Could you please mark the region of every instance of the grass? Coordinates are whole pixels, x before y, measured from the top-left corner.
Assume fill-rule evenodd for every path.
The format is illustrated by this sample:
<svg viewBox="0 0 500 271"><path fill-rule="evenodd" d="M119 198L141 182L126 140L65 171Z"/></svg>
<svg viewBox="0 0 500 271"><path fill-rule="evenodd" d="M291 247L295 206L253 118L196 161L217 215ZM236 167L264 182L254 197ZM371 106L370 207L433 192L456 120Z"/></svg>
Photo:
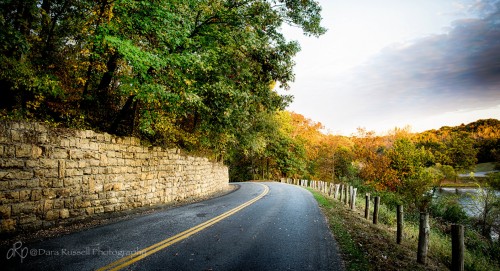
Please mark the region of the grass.
<svg viewBox="0 0 500 271"><path fill-rule="evenodd" d="M331 211L338 208L339 202L333 202L315 190L309 189L313 194L319 205L328 218L330 228L342 252L342 256L346 264L346 270L369 270L368 262L363 252L353 240L343 221L343 217L337 212Z"/></svg>
<svg viewBox="0 0 500 271"><path fill-rule="evenodd" d="M347 270L447 270L451 264L451 239L447 231L447 226L439 225L437 221L431 218L431 228L429 246L428 265L423 265L416 263L416 255L418 240L418 223L415 218L407 219L404 229L404 239L401 245L396 244L395 231L395 211L381 204L379 210L379 224L373 225L371 221L364 219L364 196L358 195L356 202L356 210L350 210L347 206L340 202L324 195L317 191L310 189L328 220L332 232L340 248ZM481 253L465 249L465 270L500 270L498 266L492 263L488 256ZM370 217L373 213L373 201L370 210Z"/></svg>

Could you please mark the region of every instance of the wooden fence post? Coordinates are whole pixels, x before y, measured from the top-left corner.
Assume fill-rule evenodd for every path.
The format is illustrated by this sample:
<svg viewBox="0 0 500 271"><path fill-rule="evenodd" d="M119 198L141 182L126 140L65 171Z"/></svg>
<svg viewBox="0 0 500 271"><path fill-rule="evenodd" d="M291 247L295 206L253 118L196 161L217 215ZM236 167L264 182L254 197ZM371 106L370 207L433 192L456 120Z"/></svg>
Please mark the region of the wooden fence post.
<svg viewBox="0 0 500 271"><path fill-rule="evenodd" d="M451 270L458 271L463 271L464 269L464 227L463 225L453 224L451 228L452 240L452 263Z"/></svg>
<svg viewBox="0 0 500 271"><path fill-rule="evenodd" d="M378 224L378 216L379 210L380 198L381 197L377 196L373 199L375 200L374 203L374 207L373 220L373 224Z"/></svg>
<svg viewBox="0 0 500 271"><path fill-rule="evenodd" d="M339 192L340 186L340 184L335 184L335 191L334 198L337 199L338 199Z"/></svg>
<svg viewBox="0 0 500 271"><path fill-rule="evenodd" d="M342 202L343 192L343 186L345 185L341 184L339 188L339 196L338 198L340 202Z"/></svg>
<svg viewBox="0 0 500 271"><path fill-rule="evenodd" d="M427 262L428 245L429 239L429 234L430 230L429 223L429 214L426 212L422 212L420 213L419 234L418 245L417 258L417 262L422 264L426 264Z"/></svg>
<svg viewBox="0 0 500 271"><path fill-rule="evenodd" d="M345 187L344 202L344 204L347 205L348 203L349 186L347 184Z"/></svg>
<svg viewBox="0 0 500 271"><path fill-rule="evenodd" d="M351 209L354 210L355 210L356 196L357 192L357 188L353 188L353 192L351 196L352 200L351 198Z"/></svg>
<svg viewBox="0 0 500 271"><path fill-rule="evenodd" d="M403 231L404 223L403 218L404 220L403 211L403 207L402 205L398 205L397 208L397 244L401 244L403 237Z"/></svg>
<svg viewBox="0 0 500 271"><path fill-rule="evenodd" d="M371 194L367 193L365 195L365 219L367 219L368 221L369 217L370 201L370 195Z"/></svg>
<svg viewBox="0 0 500 271"><path fill-rule="evenodd" d="M350 190L348 191L350 191L349 200L349 207L352 211L352 206L353 198L354 190L353 186L350 186Z"/></svg>

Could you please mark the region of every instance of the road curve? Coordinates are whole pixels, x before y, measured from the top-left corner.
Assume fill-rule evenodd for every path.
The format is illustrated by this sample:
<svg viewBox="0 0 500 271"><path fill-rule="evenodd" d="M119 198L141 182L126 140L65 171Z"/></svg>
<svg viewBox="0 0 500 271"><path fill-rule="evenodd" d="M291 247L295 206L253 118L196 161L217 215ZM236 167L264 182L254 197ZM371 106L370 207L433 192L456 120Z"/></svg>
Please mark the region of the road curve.
<svg viewBox="0 0 500 271"><path fill-rule="evenodd" d="M27 244L15 243L1 250L7 259L6 270L119 270L315 270L344 270L334 239L330 233L323 215L311 193L300 187L279 183L237 183L241 187L234 192L224 196L193 204L167 210L59 237Z"/></svg>

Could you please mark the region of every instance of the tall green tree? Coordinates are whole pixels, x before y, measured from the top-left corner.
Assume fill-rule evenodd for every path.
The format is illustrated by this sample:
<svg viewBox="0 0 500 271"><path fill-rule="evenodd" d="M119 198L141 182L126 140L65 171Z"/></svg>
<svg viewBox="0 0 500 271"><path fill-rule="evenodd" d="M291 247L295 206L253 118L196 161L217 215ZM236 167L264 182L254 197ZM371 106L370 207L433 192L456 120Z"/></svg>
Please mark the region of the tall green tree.
<svg viewBox="0 0 500 271"><path fill-rule="evenodd" d="M141 134L153 141L180 146L189 149L202 149L211 150L221 156L236 139L238 134L248 132L241 123L262 112L275 112L285 107L290 97L280 95L268 86L276 83L285 89L293 78L293 58L300 48L296 42L286 40L280 31L283 24L290 24L302 28L306 35L319 36L326 31L321 26L320 5L312 0L253 0L247 1L229 0L161 0L157 1L111 0L96 1L70 0L17 1L5 0L0 3L1 16L0 21L0 82L6 98L0 104L6 115L15 111L21 115L70 122L76 120L96 128L118 134Z"/></svg>

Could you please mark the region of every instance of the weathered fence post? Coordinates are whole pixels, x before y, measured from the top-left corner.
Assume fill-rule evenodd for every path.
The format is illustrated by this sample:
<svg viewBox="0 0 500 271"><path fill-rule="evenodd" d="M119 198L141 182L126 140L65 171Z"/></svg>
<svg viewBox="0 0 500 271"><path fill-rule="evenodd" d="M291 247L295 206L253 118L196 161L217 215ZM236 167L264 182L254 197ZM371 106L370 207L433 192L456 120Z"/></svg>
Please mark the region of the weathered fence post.
<svg viewBox="0 0 500 271"><path fill-rule="evenodd" d="M403 231L404 223L403 218L404 220L403 211L403 207L402 205L398 205L397 208L397 244L401 244L403 237Z"/></svg>
<svg viewBox="0 0 500 271"><path fill-rule="evenodd" d="M422 212L420 213L419 234L418 245L417 258L417 262L422 264L426 264L427 262L428 245L430 228L429 225L429 214L426 212Z"/></svg>
<svg viewBox="0 0 500 271"><path fill-rule="evenodd" d="M341 184L339 188L339 197L338 198L340 202L342 201L343 191L343 184Z"/></svg>
<svg viewBox="0 0 500 271"><path fill-rule="evenodd" d="M352 211L353 198L354 190L353 186L350 186L350 190L349 201L349 207Z"/></svg>
<svg viewBox="0 0 500 271"><path fill-rule="evenodd" d="M335 191L334 198L337 199L338 199L339 190L340 188L340 184L335 184Z"/></svg>
<svg viewBox="0 0 500 271"><path fill-rule="evenodd" d="M368 221L369 217L370 201L370 195L371 194L367 193L365 195L365 219L367 219Z"/></svg>
<svg viewBox="0 0 500 271"><path fill-rule="evenodd" d="M463 225L453 224L451 228L452 240L452 263L451 270L458 271L463 271L464 269L464 227Z"/></svg>
<svg viewBox="0 0 500 271"><path fill-rule="evenodd" d="M351 201L351 209L354 210L355 210L356 196L357 192L357 188L353 188L353 192L351 196L352 200Z"/></svg>
<svg viewBox="0 0 500 271"><path fill-rule="evenodd" d="M349 186L346 185L345 188L344 203L346 206L348 203L349 198L348 200L349 189Z"/></svg>
<svg viewBox="0 0 500 271"><path fill-rule="evenodd" d="M378 196L377 195L374 199L374 207L373 220L373 224L378 224L378 215L379 211L380 197Z"/></svg>

